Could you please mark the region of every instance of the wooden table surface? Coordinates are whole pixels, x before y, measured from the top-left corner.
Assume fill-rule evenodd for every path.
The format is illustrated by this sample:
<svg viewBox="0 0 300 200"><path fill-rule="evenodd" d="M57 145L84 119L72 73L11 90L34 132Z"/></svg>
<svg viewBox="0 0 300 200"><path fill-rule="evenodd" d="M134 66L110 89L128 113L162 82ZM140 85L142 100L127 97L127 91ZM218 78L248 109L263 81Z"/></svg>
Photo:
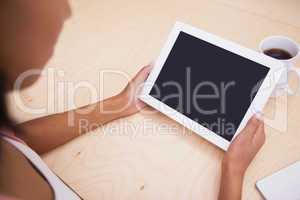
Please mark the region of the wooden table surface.
<svg viewBox="0 0 300 200"><path fill-rule="evenodd" d="M70 105L67 101L67 90L59 90L59 85L75 84L86 80L96 88L99 100L118 93L126 85L126 80L116 75L106 76L100 81L100 70L119 70L132 77L138 69L150 62L157 56L171 28L176 20L185 22L256 50L260 41L265 37L271 35L286 35L300 42L300 0L189 0L185 1L175 0L153 1L133 0L127 1L71 0L73 15L66 24L57 46L57 50L44 72L55 73L54 79L49 80L49 76L44 76L32 87L21 92L21 97L28 108L46 108L45 112L35 113L10 105L11 112L19 122L59 112L90 103L90 91L85 88L78 89L75 96L76 105ZM191 200L209 200L217 198L220 178L220 168L223 152L200 137L159 113L152 114L141 113L115 121L91 133L84 135L44 156L46 163L66 182L71 186L85 199L120 200L149 199L180 200L184 199ZM267 126L266 131L267 136L266 143L247 171L243 191L243 199L262 199L255 187L256 181L300 159L300 124L298 115L300 114L300 99L299 92L292 96L283 96L270 99L265 109ZM298 77L291 73L290 83L294 90L298 91ZM9 101L15 101L12 94Z"/></svg>

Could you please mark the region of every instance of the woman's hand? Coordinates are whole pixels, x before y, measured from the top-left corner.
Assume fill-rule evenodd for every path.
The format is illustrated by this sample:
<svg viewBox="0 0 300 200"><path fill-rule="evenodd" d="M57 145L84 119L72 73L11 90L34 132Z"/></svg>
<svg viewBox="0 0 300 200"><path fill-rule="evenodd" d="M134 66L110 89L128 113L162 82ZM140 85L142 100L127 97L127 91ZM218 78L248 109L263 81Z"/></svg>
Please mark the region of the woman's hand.
<svg viewBox="0 0 300 200"><path fill-rule="evenodd" d="M260 120L253 116L249 121L246 126L238 136L234 140L228 149L223 159L222 168L222 172L221 183L220 187L219 200L240 200L241 198L242 188L244 175L249 165L264 143L265 142L264 123Z"/></svg>
<svg viewBox="0 0 300 200"><path fill-rule="evenodd" d="M121 93L116 96L120 99L120 104L122 107L121 109L124 116L128 116L129 115L134 114L146 106L138 97L143 87L144 83L148 76L152 68L152 64L147 66L143 67L127 85Z"/></svg>
<svg viewBox="0 0 300 200"><path fill-rule="evenodd" d="M223 162L223 167L227 168L233 171L238 175L243 175L251 162L262 146L265 142L264 123L260 120L253 116L248 122L246 126L238 136L234 140L228 149L224 157Z"/></svg>

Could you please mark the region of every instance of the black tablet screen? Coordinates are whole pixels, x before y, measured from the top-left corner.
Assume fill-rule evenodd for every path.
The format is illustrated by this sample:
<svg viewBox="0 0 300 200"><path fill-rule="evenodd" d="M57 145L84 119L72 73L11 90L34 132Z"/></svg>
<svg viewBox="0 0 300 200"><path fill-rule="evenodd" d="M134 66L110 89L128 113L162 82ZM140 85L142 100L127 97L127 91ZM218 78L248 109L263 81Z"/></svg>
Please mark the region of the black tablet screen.
<svg viewBox="0 0 300 200"><path fill-rule="evenodd" d="M235 133L251 103L268 72L269 68L231 52L190 35L181 31L153 87L150 92L150 95L195 121L211 130L230 142Z"/></svg>

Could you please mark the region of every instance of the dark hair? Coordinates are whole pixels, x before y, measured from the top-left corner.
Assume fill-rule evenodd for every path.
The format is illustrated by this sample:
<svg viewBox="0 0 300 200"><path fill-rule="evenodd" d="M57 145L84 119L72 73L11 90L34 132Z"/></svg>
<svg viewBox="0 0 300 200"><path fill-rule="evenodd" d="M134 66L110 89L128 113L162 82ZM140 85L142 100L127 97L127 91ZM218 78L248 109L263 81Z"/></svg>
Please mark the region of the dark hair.
<svg viewBox="0 0 300 200"><path fill-rule="evenodd" d="M0 127L4 128L15 129L15 124L11 119L9 116L7 107L6 96L6 92L7 90L5 74L2 72L0 72Z"/></svg>

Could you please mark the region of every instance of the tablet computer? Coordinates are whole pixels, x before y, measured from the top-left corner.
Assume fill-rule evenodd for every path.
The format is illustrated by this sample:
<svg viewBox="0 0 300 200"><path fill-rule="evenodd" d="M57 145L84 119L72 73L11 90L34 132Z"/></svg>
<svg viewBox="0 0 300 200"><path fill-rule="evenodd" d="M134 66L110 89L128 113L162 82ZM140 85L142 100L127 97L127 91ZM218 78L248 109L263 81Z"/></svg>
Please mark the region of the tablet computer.
<svg viewBox="0 0 300 200"><path fill-rule="evenodd" d="M173 28L158 58L155 62L154 66L146 81L141 94L139 98L149 105L173 119L224 150L227 150L230 143L243 128L254 113L261 111L271 94L284 69L283 64L279 61L272 58L216 36L183 23L177 22Z"/></svg>

